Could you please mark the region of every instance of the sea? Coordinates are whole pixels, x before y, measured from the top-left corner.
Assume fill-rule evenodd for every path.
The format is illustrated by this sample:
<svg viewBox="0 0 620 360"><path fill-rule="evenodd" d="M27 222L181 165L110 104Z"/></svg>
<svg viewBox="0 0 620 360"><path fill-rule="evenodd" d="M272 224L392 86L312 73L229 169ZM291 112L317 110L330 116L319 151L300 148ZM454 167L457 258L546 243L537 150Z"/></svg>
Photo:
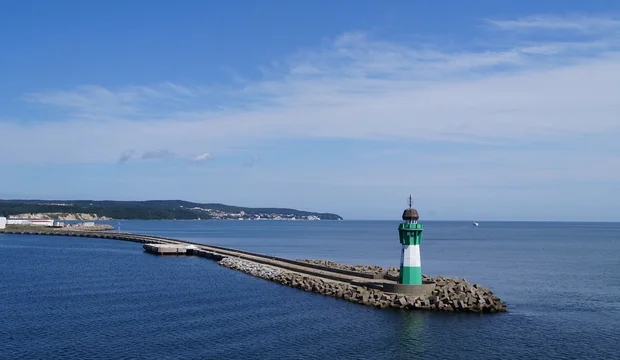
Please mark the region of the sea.
<svg viewBox="0 0 620 360"><path fill-rule="evenodd" d="M503 222L481 222L477 228L468 222L426 221L421 247L422 265L424 274L460 277L489 288L508 305L508 314L459 314L377 309L279 285L219 266L216 262L203 258L179 256L162 257L144 253L141 244L99 239L0 234L0 359L479 359L620 359L620 223ZM352 264L399 265L398 221L120 221L121 231L158 235L297 259L323 259Z"/></svg>

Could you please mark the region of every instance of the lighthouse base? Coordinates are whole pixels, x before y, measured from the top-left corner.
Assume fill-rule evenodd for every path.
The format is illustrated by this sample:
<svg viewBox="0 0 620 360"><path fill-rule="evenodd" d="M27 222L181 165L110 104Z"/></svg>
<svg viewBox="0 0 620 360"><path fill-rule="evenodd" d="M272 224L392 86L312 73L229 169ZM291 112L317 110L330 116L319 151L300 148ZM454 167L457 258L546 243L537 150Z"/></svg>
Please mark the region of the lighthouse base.
<svg viewBox="0 0 620 360"><path fill-rule="evenodd" d="M388 283L383 284L383 291L387 292L396 293L415 296L430 296L435 288L435 282L430 282L428 283L424 283L421 285L411 285Z"/></svg>

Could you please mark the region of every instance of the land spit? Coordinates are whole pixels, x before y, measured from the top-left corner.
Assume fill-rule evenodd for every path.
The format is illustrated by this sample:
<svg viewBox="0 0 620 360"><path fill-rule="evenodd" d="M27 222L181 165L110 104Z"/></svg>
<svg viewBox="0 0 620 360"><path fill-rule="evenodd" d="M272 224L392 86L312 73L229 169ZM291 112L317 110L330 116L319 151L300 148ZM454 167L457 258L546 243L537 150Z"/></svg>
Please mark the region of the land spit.
<svg viewBox="0 0 620 360"><path fill-rule="evenodd" d="M388 308L453 312L490 313L507 312L507 306L489 290L477 284L471 284L464 279L454 278L424 276L424 282L433 286L428 294L414 296L385 291L395 284L398 277L398 269L367 265L355 265L341 264L323 260L293 260L239 250L155 236L126 233L70 231L66 230L47 231L40 229L20 229L0 230L0 233L38 235L72 236L111 239L142 243L145 250L159 254L169 253L158 249L178 248L185 247L184 256L191 255L208 258L216 261L222 266L240 271L250 275L306 291L313 292L383 309ZM156 244L164 245L157 248Z"/></svg>

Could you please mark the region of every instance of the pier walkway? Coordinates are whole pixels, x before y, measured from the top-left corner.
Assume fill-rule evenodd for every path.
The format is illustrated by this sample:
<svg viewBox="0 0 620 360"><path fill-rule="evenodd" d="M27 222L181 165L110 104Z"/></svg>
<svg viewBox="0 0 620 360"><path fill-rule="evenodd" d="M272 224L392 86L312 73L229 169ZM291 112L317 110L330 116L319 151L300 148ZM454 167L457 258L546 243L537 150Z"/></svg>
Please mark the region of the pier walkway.
<svg viewBox="0 0 620 360"><path fill-rule="evenodd" d="M142 243L145 251L157 254L193 255L205 257L219 261L225 257L232 257L266 265L286 271L333 281L379 289L383 289L385 284L396 284L394 280L384 278L385 274L373 274L333 268L325 266L252 252L163 237L122 232L80 231L75 231L60 229L8 229L0 230L0 233L12 234L82 237L117 240Z"/></svg>

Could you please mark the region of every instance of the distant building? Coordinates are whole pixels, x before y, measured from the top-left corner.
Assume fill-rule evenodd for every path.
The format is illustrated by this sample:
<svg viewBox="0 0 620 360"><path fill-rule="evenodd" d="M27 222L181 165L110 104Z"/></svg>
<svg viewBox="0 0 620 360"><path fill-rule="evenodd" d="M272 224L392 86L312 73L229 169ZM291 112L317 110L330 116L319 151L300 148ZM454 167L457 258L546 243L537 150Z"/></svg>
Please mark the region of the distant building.
<svg viewBox="0 0 620 360"><path fill-rule="evenodd" d="M6 227L7 221L6 217L0 217L0 229L5 229Z"/></svg>
<svg viewBox="0 0 620 360"><path fill-rule="evenodd" d="M55 225L55 221L53 220L41 219L7 219L5 224L12 225L19 225L40 226L45 226L50 227Z"/></svg>

